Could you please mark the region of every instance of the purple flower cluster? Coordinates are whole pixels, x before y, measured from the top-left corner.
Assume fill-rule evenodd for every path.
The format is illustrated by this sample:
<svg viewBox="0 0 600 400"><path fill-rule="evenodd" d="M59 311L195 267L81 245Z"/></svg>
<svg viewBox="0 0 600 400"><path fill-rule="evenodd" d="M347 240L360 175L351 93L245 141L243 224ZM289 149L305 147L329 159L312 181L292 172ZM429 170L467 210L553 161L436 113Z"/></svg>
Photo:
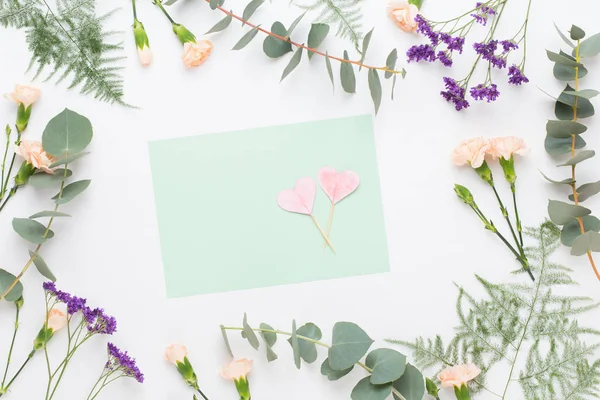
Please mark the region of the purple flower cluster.
<svg viewBox="0 0 600 400"><path fill-rule="evenodd" d="M502 45L503 49L503 54L507 54L511 51L513 50L517 50L519 48L518 44L511 40L504 40L499 43Z"/></svg>
<svg viewBox="0 0 600 400"><path fill-rule="evenodd" d="M55 283L51 282L45 282L43 285L44 290L50 295L56 298L58 301L67 305L67 311L69 315L73 315L80 311L83 315L84 319L87 323L87 328L89 332L93 334L95 333L111 335L116 332L116 322L115 318L104 313L104 312L101 308L92 309L86 305L87 300L57 289Z"/></svg>
<svg viewBox="0 0 600 400"><path fill-rule="evenodd" d="M498 40L492 40L488 42L474 43L473 46L477 54L481 55L483 59L489 61L495 68L502 69L506 67L506 57L494 55L498 47Z"/></svg>
<svg viewBox="0 0 600 400"><path fill-rule="evenodd" d="M122 351L115 345L109 342L107 346L108 352L108 360L105 366L106 369L111 371L118 370L122 371L125 376L132 377L136 379L140 383L144 383L144 375L137 366L135 359L129 356L127 352Z"/></svg>
<svg viewBox="0 0 600 400"><path fill-rule="evenodd" d="M420 33L429 38L430 42L435 46L439 43L440 38L439 37L439 33L435 32L427 20L420 14L415 17L415 22L417 22L417 32Z"/></svg>
<svg viewBox="0 0 600 400"><path fill-rule="evenodd" d="M488 103L494 101L499 97L500 93L497 88L497 84L490 84L489 86L482 84L480 84L471 88L470 93L472 97L476 100L481 100L486 99Z"/></svg>
<svg viewBox="0 0 600 400"><path fill-rule="evenodd" d="M446 33L441 33L440 35L440 39L447 45L447 49L451 51L458 51L460 55L461 53L462 55L464 45L465 43L465 38L460 36L456 37L452 37L452 36Z"/></svg>
<svg viewBox="0 0 600 400"><path fill-rule="evenodd" d="M452 51L458 51L461 55L465 42L464 37L453 37L449 34L436 32L425 18L419 15L415 19L418 25L417 31L425 36L430 40L430 44L412 46L407 52L408 62L421 62L419 61L434 62L438 59L444 66L449 67L453 65L452 56ZM441 42L447 46L447 51L441 50L436 53L437 48Z"/></svg>
<svg viewBox="0 0 600 400"><path fill-rule="evenodd" d="M453 63L451 56L451 52L447 51L439 51L437 55L437 59L446 67L450 67L454 64Z"/></svg>
<svg viewBox="0 0 600 400"><path fill-rule="evenodd" d="M413 61L418 62L423 60L429 62L434 62L436 59L435 51L432 46L428 44L420 45L413 46L407 51L408 63Z"/></svg>
<svg viewBox="0 0 600 400"><path fill-rule="evenodd" d="M453 79L448 77L444 77L444 80L446 91L442 91L441 94L448 102L452 102L454 104L457 111L468 108L469 104L465 97L465 87L461 86Z"/></svg>
<svg viewBox="0 0 600 400"><path fill-rule="evenodd" d="M523 83L527 83L530 81L516 65L512 65L509 69L508 75L509 77L509 84L517 85L518 86L522 84Z"/></svg>
<svg viewBox="0 0 600 400"><path fill-rule="evenodd" d="M483 3L479 2L477 3L476 4L477 12L471 15L476 21L477 22L485 26L487 23L489 15L490 16L492 16L496 14L496 12L493 8L483 5Z"/></svg>

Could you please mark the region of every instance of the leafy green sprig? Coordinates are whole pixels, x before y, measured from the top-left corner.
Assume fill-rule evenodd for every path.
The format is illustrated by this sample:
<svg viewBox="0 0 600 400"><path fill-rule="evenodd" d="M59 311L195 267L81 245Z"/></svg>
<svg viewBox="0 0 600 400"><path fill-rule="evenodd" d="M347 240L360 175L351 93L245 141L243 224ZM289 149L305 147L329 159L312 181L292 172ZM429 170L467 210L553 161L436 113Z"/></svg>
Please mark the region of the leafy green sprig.
<svg viewBox="0 0 600 400"><path fill-rule="evenodd" d="M560 156L566 154L571 157L557 167L568 167L571 171L569 178L558 181L544 177L552 183L569 186L571 193L569 197L573 204L553 200L549 201L548 210L550 218L556 224L562 226L561 239L562 243L571 248L571 254L577 256L587 255L596 277L600 280L600 273L593 259L592 252L600 252L600 219L590 214L591 210L579 204L600 191L600 181L578 185L576 178L576 169L578 164L595 156L595 150L582 150L587 144L581 136L588 128L580 120L593 116L595 111L590 99L600 94L598 90L580 89L580 80L589 73L581 59L594 57L600 54L600 33L583 40L586 35L582 29L574 25L570 29L570 39L557 28L559 35L572 50L572 56L562 51L558 53L547 51L548 58L554 62L554 77L568 84L555 102L555 113L557 120L548 121L546 128L545 150L552 156ZM574 82L574 89L569 83Z"/></svg>
<svg viewBox="0 0 600 400"><path fill-rule="evenodd" d="M43 134L42 143L44 150L55 158L55 162L49 166L53 168L63 167L56 170L54 174L36 173L29 177L28 183L32 186L40 188L47 188L59 186L59 191L52 199L55 205L52 210L44 210L36 213L27 218L14 218L12 222L13 230L29 243L36 245L33 251L29 251L30 258L17 276L0 268L0 300L15 301L22 297L23 289L21 279L33 264L41 275L54 282L56 278L40 254L43 244L54 237L54 233L51 228L55 218L70 217L70 215L58 211L60 206L69 202L82 193L90 184L92 180L80 180L67 184L67 180L71 177L72 172L69 168L70 163L88 154L84 151L91 141L93 134L92 125L87 118L68 109L66 109L48 122ZM36 220L49 217L49 222L44 225Z"/></svg>
<svg viewBox="0 0 600 400"><path fill-rule="evenodd" d="M369 375L358 382L351 393L351 400L386 400L391 394L395 400L421 400L425 392L425 381L420 371L412 365L406 362L406 356L394 350L383 348L373 350L367 353L374 342L362 328L352 322L339 322L334 325L331 345L321 341L322 335L321 329L313 323L306 323L298 328L295 319L292 323L291 331L278 330L263 322L258 328L251 328L245 314L242 327L220 326L228 353L234 358L227 331L239 331L254 349L258 350L261 344L258 336L262 337L266 350L266 357L269 362L275 361L278 357L273 348L279 336L288 337L287 343L291 344L295 366L300 369L303 361L310 364L316 361L318 357L317 346L327 348L328 356L321 365L321 373L331 381L338 380L352 371L356 366L365 370Z"/></svg>

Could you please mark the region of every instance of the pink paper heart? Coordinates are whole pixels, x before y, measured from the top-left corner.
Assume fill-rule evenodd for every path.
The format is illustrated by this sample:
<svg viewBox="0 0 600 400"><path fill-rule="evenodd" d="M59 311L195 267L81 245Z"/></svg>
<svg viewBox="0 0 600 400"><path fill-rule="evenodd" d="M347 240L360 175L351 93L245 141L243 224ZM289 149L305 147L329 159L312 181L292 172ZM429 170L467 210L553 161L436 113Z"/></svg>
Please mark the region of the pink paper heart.
<svg viewBox="0 0 600 400"><path fill-rule="evenodd" d="M334 168L330 167L324 167L319 170L318 175L318 181L323 190L334 204L337 203L352 193L358 188L360 181L358 174L351 170L344 171L338 174Z"/></svg>
<svg viewBox="0 0 600 400"><path fill-rule="evenodd" d="M316 194L316 182L311 178L301 178L296 183L294 189L285 189L278 194L277 201L278 205L283 209L287 211L311 216Z"/></svg>

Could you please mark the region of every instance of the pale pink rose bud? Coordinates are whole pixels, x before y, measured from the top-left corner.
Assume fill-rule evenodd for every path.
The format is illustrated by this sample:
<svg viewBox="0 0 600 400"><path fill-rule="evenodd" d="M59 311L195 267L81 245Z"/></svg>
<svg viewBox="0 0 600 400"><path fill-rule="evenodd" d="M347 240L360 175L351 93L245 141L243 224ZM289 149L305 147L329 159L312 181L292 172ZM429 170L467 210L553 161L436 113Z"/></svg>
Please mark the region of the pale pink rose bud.
<svg viewBox="0 0 600 400"><path fill-rule="evenodd" d="M485 159L486 152L490 145L481 137L474 138L462 141L454 150L452 154L452 160L455 165L461 166L469 163L473 168L477 168L481 167Z"/></svg>
<svg viewBox="0 0 600 400"><path fill-rule="evenodd" d="M523 139L513 136L494 138L489 140L489 146L486 153L495 159L502 157L501 158L508 160L515 154L523 156L528 155L529 149Z"/></svg>
<svg viewBox="0 0 600 400"><path fill-rule="evenodd" d="M200 65L205 62L210 55L212 51L214 46L210 41L206 40L201 40L196 43L192 42L188 42L184 43L184 54L182 57L182 61L184 65L188 68L196 67Z"/></svg>
<svg viewBox="0 0 600 400"><path fill-rule="evenodd" d="M388 4L388 14L400 29L406 32L416 32L418 25L414 18L419 14L419 10L417 6L413 4L409 4L408 1L402 0L390 0Z"/></svg>
<svg viewBox="0 0 600 400"><path fill-rule="evenodd" d="M49 312L47 320L47 328L51 329L54 333L58 331L66 326L68 322L67 315L59 309L54 308Z"/></svg>
<svg viewBox="0 0 600 400"><path fill-rule="evenodd" d="M468 382L476 378L482 372L476 365L472 364L463 364L449 367L441 371L438 377L441 383L441 387L456 387L460 388L464 384L466 385Z"/></svg>
<svg viewBox="0 0 600 400"><path fill-rule="evenodd" d="M23 140L15 151L19 155L24 158L27 163L33 165L34 168L38 169L50 174L54 173L55 168L50 168L50 166L54 161L53 157L44 151L40 142L36 141L31 141Z"/></svg>
<svg viewBox="0 0 600 400"><path fill-rule="evenodd" d="M149 66L151 63L153 59L153 54L150 48L149 47L145 47L142 49L137 48L138 57L139 61L142 66Z"/></svg>
<svg viewBox="0 0 600 400"><path fill-rule="evenodd" d="M15 88L13 92L5 95L6 99L12 100L19 104L23 104L24 108L26 109L33 104L39 99L41 92L40 90L32 86L26 85L15 85Z"/></svg>
<svg viewBox="0 0 600 400"><path fill-rule="evenodd" d="M183 363L188 354L188 350L184 345L180 344L173 344L168 346L165 352L165 359L176 366L178 362Z"/></svg>
<svg viewBox="0 0 600 400"><path fill-rule="evenodd" d="M244 359L235 360L221 370L221 375L223 378L238 381L242 379L246 379L251 370L253 365L253 361L244 358Z"/></svg>

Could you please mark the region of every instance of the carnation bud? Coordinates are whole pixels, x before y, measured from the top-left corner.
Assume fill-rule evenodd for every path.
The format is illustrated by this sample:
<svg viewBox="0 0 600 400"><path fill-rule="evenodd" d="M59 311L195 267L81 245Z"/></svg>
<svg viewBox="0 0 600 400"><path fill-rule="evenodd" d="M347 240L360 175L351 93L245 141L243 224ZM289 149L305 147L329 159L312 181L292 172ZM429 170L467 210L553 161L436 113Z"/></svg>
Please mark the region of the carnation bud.
<svg viewBox="0 0 600 400"><path fill-rule="evenodd" d="M68 323L68 318L66 314L60 310L56 309L51 309L47 316L46 321L34 341L34 350L40 350L46 347L47 343L51 340L54 335L54 333L65 327Z"/></svg>
<svg viewBox="0 0 600 400"><path fill-rule="evenodd" d="M253 361L247 359L233 360L230 364L222 369L221 374L223 378L233 380L241 400L250 400L251 398L249 384L247 377L251 370L253 365Z"/></svg>
<svg viewBox="0 0 600 400"><path fill-rule="evenodd" d="M512 154L510 158L510 159L507 160L502 157L499 158L499 161L504 173L504 175L506 179L511 185L514 184L517 178L514 167L514 158Z"/></svg>
<svg viewBox="0 0 600 400"><path fill-rule="evenodd" d="M474 200L472 193L465 187L461 185L455 184L454 190L457 195L465 204L472 205Z"/></svg>
<svg viewBox="0 0 600 400"><path fill-rule="evenodd" d="M469 389L466 383L463 383L460 387L456 386L454 388L455 395L457 400L471 400L470 396Z"/></svg>
<svg viewBox="0 0 600 400"><path fill-rule="evenodd" d="M484 161L482 165L478 168L475 168L475 170L480 177L491 186L494 186L493 177L492 172L488 165L486 161Z"/></svg>
<svg viewBox="0 0 600 400"><path fill-rule="evenodd" d="M427 393L432 396L438 400L439 400L439 390L437 386L431 379L427 378L426 379L426 385Z"/></svg>
<svg viewBox="0 0 600 400"><path fill-rule="evenodd" d="M152 61L152 53L150 49L148 36L142 23L136 19L134 22L133 29L136 46L138 52L138 56L140 63L144 66L149 65Z"/></svg>
<svg viewBox="0 0 600 400"><path fill-rule="evenodd" d="M14 302L15 305L17 309L21 309L24 304L24 298L21 296L19 299Z"/></svg>
<svg viewBox="0 0 600 400"><path fill-rule="evenodd" d="M31 176L33 175L35 171L35 167L31 164L30 164L26 161L24 161L21 166L16 176L15 177L15 182L16 186L22 186L26 184Z"/></svg>
<svg viewBox="0 0 600 400"><path fill-rule="evenodd" d="M194 34L190 31L183 25L179 24L173 24L173 30L174 32L177 36L182 44L188 43L188 42L192 43L196 43L196 38Z"/></svg>

